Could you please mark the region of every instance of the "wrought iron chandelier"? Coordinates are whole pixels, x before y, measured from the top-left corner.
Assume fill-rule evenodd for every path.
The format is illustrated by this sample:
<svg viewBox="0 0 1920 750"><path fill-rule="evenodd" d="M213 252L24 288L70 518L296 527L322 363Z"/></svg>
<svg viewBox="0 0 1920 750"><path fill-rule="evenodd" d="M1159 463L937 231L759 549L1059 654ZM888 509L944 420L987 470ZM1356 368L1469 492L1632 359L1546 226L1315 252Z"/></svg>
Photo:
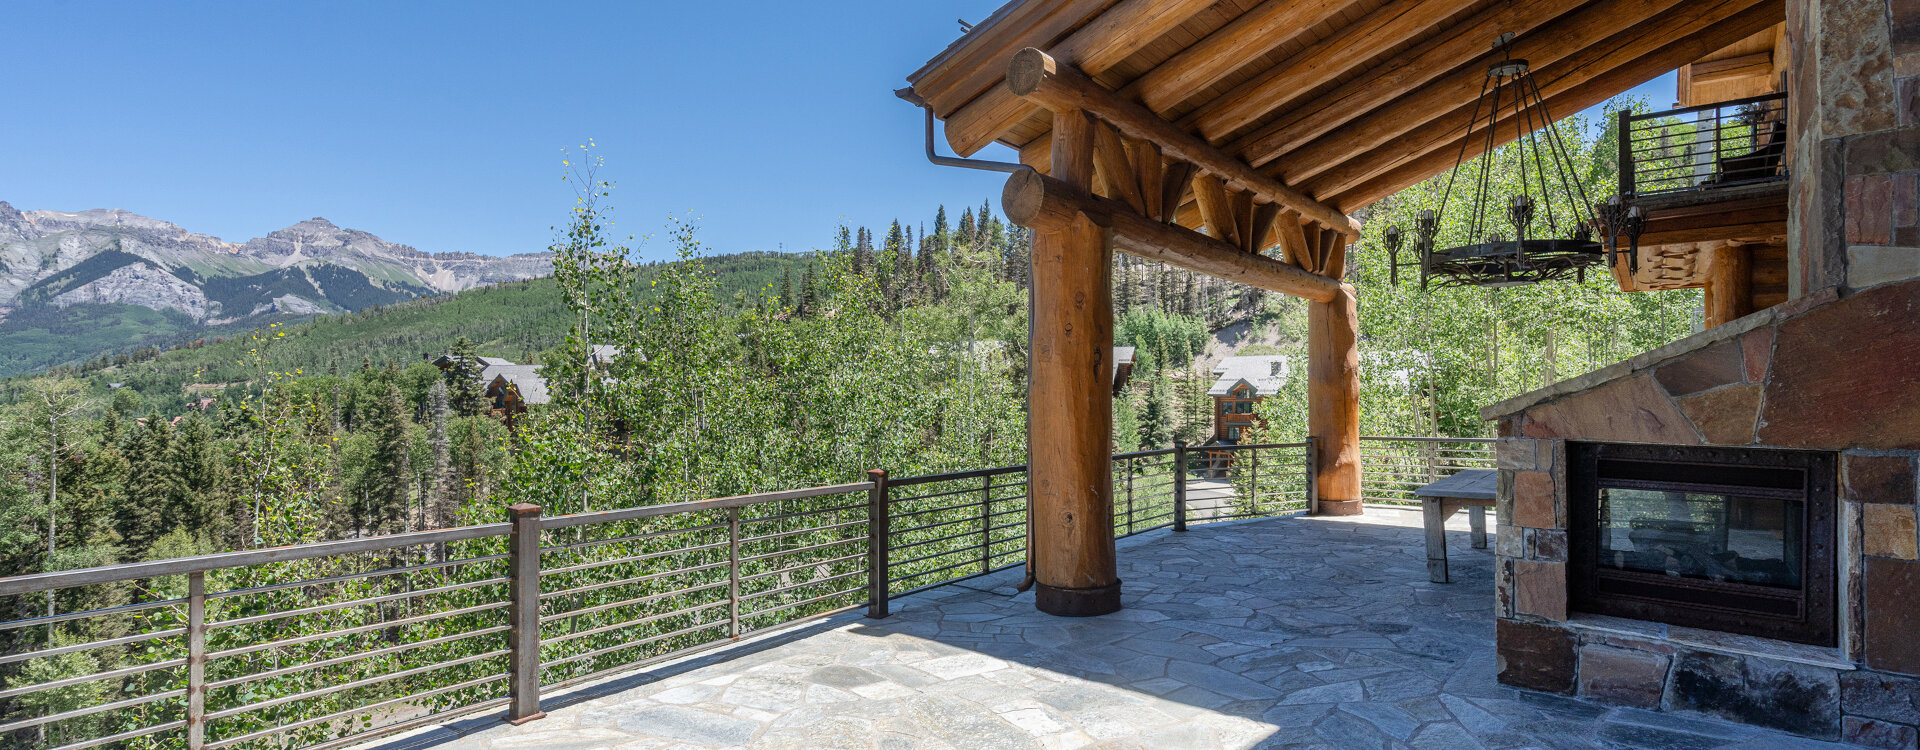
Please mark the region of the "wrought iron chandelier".
<svg viewBox="0 0 1920 750"><path fill-rule="evenodd" d="M1422 286L1512 286L1574 277L1584 282L1586 267L1602 263L1605 253L1594 237L1600 226L1571 158L1571 153L1550 117L1527 61L1510 56L1511 34L1503 34L1494 46L1502 58L1491 64L1438 211L1421 210L1412 229L1414 259L1402 264L1399 252L1408 236L1398 225L1387 228L1382 240L1389 253L1391 283L1398 285L1398 271L1403 266L1420 268ZM1505 197L1505 227L1494 226L1494 184L1496 131L1503 108L1513 119L1503 127L1522 130L1514 142L1519 170L1519 192ZM1471 198L1466 245L1436 249L1442 219L1446 214L1456 182L1466 174L1471 184L1463 187L1463 200ZM1470 176L1467 149L1479 128L1486 148Z"/></svg>

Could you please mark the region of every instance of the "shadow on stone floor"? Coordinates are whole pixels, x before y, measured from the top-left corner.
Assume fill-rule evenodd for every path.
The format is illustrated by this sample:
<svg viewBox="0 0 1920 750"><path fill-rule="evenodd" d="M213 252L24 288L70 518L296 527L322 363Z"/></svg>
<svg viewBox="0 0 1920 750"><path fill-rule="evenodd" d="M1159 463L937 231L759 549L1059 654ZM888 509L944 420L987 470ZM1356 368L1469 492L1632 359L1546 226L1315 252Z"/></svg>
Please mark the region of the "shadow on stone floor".
<svg viewBox="0 0 1920 750"><path fill-rule="evenodd" d="M1745 748L1827 746L1712 719L1614 708L1503 687L1494 678L1491 551L1470 549L1464 531L1449 534L1456 583L1428 583L1417 512L1375 511L1351 519L1285 518L1202 525L1187 533L1151 532L1119 543L1125 610L1102 617L1063 620L1036 612L1029 593L1013 595L1014 570L896 599L894 615L881 621L846 615L551 698L546 719L513 728L483 716L374 747L491 750L530 747L976 748L981 747L1248 748L1252 747L1413 748Z"/></svg>

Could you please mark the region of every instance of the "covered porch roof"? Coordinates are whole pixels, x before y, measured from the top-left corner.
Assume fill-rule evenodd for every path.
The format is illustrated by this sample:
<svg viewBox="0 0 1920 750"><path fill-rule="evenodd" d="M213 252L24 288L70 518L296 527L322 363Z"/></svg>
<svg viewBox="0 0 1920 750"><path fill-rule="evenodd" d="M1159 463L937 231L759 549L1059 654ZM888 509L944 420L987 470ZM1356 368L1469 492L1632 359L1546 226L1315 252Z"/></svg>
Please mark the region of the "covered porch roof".
<svg viewBox="0 0 1920 750"><path fill-rule="evenodd" d="M1351 212L1453 166L1498 38L1512 32L1512 55L1530 60L1549 111L1559 116L1585 109L1662 74L1726 49L1785 20L1783 0L1094 0L1013 0L909 76L903 96L929 107L945 124L946 141L960 155L970 155L997 141L1019 150L1022 163L1049 171L1052 121L1047 111L1007 86L1008 61L1022 48L1035 47L1083 72L1098 84L1234 158L1338 211ZM1203 225L1200 197L1182 185L1175 220L1191 229ZM1467 142L1465 154L1476 156L1484 142Z"/></svg>

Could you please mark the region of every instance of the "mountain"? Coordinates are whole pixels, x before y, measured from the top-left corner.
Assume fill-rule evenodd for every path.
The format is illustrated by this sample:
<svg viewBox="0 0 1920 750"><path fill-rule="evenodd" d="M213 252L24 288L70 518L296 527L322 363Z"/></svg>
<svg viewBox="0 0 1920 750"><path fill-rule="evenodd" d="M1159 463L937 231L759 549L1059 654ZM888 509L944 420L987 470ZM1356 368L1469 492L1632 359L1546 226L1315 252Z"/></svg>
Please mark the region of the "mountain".
<svg viewBox="0 0 1920 750"><path fill-rule="evenodd" d="M551 254L537 253L498 257L456 252L430 253L384 240L368 232L340 227L318 216L238 245L123 210L21 211L0 200L0 377L90 359L104 353L177 343L204 335L254 326L263 322L353 311L491 284L550 274Z"/></svg>
<svg viewBox="0 0 1920 750"><path fill-rule="evenodd" d="M273 369L309 374L349 373L368 362L380 367L391 361L403 367L443 354L461 337L470 341L481 355L502 357L519 362L538 362L542 352L560 345L578 318L551 277L489 285L345 314L320 316L278 327L267 355ZM190 339L174 349L95 357L73 370L99 394L109 393L110 382L140 393L146 405L167 414L182 414L189 401L257 377L248 350L256 346L244 329L223 340L213 337ZM789 278L800 279L814 259L811 255L759 252L702 257L701 266L714 277L717 293L723 300L756 300ZM17 398L20 385L31 375L0 380L0 405ZM643 282L673 264L665 263L643 266L639 277Z"/></svg>

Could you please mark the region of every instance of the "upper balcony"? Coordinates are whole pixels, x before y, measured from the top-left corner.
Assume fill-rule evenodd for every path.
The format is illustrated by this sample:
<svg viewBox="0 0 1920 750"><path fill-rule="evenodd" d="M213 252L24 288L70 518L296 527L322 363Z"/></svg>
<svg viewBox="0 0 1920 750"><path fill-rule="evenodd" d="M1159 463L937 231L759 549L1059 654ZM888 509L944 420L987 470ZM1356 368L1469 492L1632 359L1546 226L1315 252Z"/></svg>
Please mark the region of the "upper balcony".
<svg viewBox="0 0 1920 750"><path fill-rule="evenodd" d="M1642 113L1621 112L1617 122L1619 219L1619 228L1608 228L1623 253L1611 268L1623 292L1700 288L1707 291L1706 322L1710 327L1787 300L1786 242L1791 154L1787 119L1790 93L1784 87L1787 57L1779 26L1682 67L1678 76L1677 109Z"/></svg>

